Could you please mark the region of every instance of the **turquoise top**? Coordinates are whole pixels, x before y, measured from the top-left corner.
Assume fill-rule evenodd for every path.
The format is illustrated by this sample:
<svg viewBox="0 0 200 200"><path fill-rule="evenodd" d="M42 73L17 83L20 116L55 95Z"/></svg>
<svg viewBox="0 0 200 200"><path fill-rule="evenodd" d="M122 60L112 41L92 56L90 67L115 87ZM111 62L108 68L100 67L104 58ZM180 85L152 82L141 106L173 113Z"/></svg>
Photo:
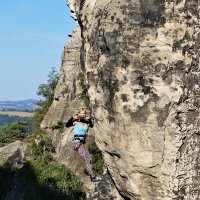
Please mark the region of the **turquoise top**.
<svg viewBox="0 0 200 200"><path fill-rule="evenodd" d="M77 123L74 127L74 134L77 135L86 135L88 129L88 125L86 124Z"/></svg>

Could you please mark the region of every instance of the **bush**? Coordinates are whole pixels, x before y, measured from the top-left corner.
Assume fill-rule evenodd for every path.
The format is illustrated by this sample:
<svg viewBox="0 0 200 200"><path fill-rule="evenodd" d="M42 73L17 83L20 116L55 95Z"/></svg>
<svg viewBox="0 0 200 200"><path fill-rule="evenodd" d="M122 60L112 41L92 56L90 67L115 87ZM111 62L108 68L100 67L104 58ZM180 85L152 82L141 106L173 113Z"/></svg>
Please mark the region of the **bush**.
<svg viewBox="0 0 200 200"><path fill-rule="evenodd" d="M0 180L1 184L0 191L0 199L6 195L10 188L12 184L13 177L18 177L17 180L20 185L20 190L23 200L67 200L80 200L85 199L85 193L83 192L82 185L78 177L69 170L66 166L59 164L54 160L53 155L55 149L52 144L52 140L48 136L46 132L40 128L40 124L47 112L53 100L53 94L59 77L53 68L53 71L49 73L49 78L47 84L43 84L39 86L38 94L46 99L37 103L39 107L36 110L33 119L35 123L33 134L30 135L30 123L20 122L16 123L7 125L2 129L3 133L0 137L0 146L3 146L5 142L11 142L17 139L25 139L25 141L29 143L27 155L27 161L21 169L15 172L11 173L11 170L7 170L3 168L0 168ZM54 128L57 129L63 126L62 122L58 122Z"/></svg>
<svg viewBox="0 0 200 200"><path fill-rule="evenodd" d="M82 185L79 180L66 166L57 164L55 161L50 161L46 163L44 158L38 157L37 159L33 159L26 163L25 165L18 173L19 176L22 177L22 181L24 185L24 200L46 200L44 199L53 200L67 200L65 199L74 200L78 200L85 199L85 195L82 188Z"/></svg>
<svg viewBox="0 0 200 200"><path fill-rule="evenodd" d="M23 140L24 138L32 133L32 127L30 122L16 122L14 123L13 123L3 126L1 129L2 134L0 134L0 143L9 143L13 142L17 140Z"/></svg>
<svg viewBox="0 0 200 200"><path fill-rule="evenodd" d="M26 139L31 144L28 151L30 156L34 158L37 158L39 156L45 156L47 154L52 155L50 154L55 152L55 149L53 145L52 146L52 141L48 136L46 132L39 127L35 130L33 135L30 137Z"/></svg>
<svg viewBox="0 0 200 200"><path fill-rule="evenodd" d="M85 199L85 193L83 192L82 185L78 177L73 174L65 165L60 164L55 161L52 154L55 150L52 144L52 140L48 137L45 131L39 128L38 127L30 140L32 144L29 149L29 160L21 171L20 174L23 178L25 184L28 185L25 189L24 200L46 200L44 199L53 200L63 200L67 199L72 200L78 200ZM29 182L26 181L29 180Z"/></svg>
<svg viewBox="0 0 200 200"><path fill-rule="evenodd" d="M93 143L89 145L88 144L88 149L90 153L91 155L92 153L92 160L93 168L96 174L101 175L103 174L103 168L104 164L101 151L98 148L95 142Z"/></svg>
<svg viewBox="0 0 200 200"><path fill-rule="evenodd" d="M52 126L52 130L54 130L57 129L55 130L59 129L64 128L64 123L60 121L58 121L57 124L56 124Z"/></svg>
<svg viewBox="0 0 200 200"><path fill-rule="evenodd" d="M31 121L31 118L27 117L13 116L5 115L1 115L0 113L0 129L2 125L3 126L4 126L10 123L19 122L27 122Z"/></svg>
<svg viewBox="0 0 200 200"><path fill-rule="evenodd" d="M88 90L86 85L85 84L85 77L83 73L84 72L80 72L78 75L78 78L80 86L82 90L82 91L79 95L82 100L83 100L85 105L88 110L90 103L90 101L88 95Z"/></svg>

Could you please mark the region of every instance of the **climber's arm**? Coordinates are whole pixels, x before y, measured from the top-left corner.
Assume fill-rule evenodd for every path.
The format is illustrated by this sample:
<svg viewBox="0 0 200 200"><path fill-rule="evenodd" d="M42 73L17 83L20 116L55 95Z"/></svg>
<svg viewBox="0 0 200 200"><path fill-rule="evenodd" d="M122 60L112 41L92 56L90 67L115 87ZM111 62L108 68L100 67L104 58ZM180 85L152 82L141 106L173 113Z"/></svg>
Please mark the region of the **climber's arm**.
<svg viewBox="0 0 200 200"><path fill-rule="evenodd" d="M90 117L89 122L89 127L92 128L94 127L94 125Z"/></svg>
<svg viewBox="0 0 200 200"><path fill-rule="evenodd" d="M77 116L79 115L75 114L74 113L73 117L71 117L65 125L67 126L65 127L70 127L74 125L74 123L77 119Z"/></svg>
<svg viewBox="0 0 200 200"><path fill-rule="evenodd" d="M65 125L67 126L65 127L69 127L73 126L73 124L74 118L72 116Z"/></svg>
<svg viewBox="0 0 200 200"><path fill-rule="evenodd" d="M92 128L94 127L94 125L90 117L88 116L86 116L85 121L86 119L86 123L90 126L88 127Z"/></svg>

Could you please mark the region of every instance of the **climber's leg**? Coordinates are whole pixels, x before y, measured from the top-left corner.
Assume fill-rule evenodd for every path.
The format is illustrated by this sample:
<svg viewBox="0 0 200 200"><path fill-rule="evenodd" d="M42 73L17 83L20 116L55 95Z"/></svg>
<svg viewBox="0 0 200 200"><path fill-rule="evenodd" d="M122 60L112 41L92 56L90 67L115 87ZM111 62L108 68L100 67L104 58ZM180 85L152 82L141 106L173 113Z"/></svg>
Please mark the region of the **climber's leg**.
<svg viewBox="0 0 200 200"><path fill-rule="evenodd" d="M92 168L92 161L91 156L89 152L85 147L83 144L81 144L78 149L78 154L81 156L85 163L86 169L91 177L94 177L94 174Z"/></svg>
<svg viewBox="0 0 200 200"><path fill-rule="evenodd" d="M72 146L73 150L77 150L78 152L78 149L81 144L79 143L73 143Z"/></svg>

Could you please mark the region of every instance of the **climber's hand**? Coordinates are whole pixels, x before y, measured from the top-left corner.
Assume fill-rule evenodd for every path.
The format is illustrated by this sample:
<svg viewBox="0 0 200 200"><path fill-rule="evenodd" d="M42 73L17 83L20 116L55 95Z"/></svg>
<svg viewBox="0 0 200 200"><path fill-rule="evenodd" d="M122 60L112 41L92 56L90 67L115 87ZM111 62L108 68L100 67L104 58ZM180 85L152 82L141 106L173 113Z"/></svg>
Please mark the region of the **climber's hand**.
<svg viewBox="0 0 200 200"><path fill-rule="evenodd" d="M74 119L78 119L78 114L74 114L73 117Z"/></svg>
<svg viewBox="0 0 200 200"><path fill-rule="evenodd" d="M85 118L85 120L89 120L91 118L87 115Z"/></svg>

